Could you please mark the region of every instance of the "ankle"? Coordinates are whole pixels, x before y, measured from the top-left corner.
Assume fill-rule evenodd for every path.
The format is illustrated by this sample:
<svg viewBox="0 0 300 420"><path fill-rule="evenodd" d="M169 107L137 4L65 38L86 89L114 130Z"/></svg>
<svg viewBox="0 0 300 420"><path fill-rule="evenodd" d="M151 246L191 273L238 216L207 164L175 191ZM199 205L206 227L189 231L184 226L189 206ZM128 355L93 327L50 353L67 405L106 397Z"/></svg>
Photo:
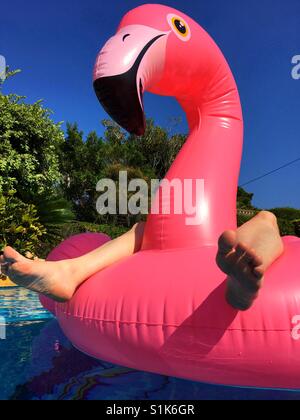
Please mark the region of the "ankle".
<svg viewBox="0 0 300 420"><path fill-rule="evenodd" d="M264 221L264 222L268 223L274 227L278 227L277 217L272 213L268 211L262 211L256 216L258 217Z"/></svg>

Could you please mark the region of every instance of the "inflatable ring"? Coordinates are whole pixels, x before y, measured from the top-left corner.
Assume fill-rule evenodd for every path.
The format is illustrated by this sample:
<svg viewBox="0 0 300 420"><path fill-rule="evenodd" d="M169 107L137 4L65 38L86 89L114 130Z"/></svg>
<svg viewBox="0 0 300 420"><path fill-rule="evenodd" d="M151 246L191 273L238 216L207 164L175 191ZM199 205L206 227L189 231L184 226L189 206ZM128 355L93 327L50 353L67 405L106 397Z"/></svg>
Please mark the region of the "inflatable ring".
<svg viewBox="0 0 300 420"><path fill-rule="evenodd" d="M238 91L230 69L221 52L209 35L193 20L179 11L161 5L144 5L128 13L123 19L115 36L105 45L96 62L94 74L94 87L100 101L106 110L119 124L130 132L139 135L144 134L145 124L142 94L145 90L162 95L175 96L186 112L190 128L190 135L166 177L170 182L175 179L205 180L205 196L197 204L196 215L202 223L186 223L190 214L164 214L163 210L149 216L146 226L142 251L96 274L82 285L68 304L58 304L42 297L42 303L55 314L65 334L78 349L93 357L140 370L205 382L230 385L292 389L299 388L300 364L300 344L293 333L295 316L300 315L300 239L292 237L284 238L285 252L268 271L260 297L248 312L239 312L230 307L224 299L226 279L215 263L218 238L223 231L236 228L236 195L243 140L243 121ZM103 235L85 234L67 240L51 253L49 261L76 257L94 249L110 239Z"/></svg>

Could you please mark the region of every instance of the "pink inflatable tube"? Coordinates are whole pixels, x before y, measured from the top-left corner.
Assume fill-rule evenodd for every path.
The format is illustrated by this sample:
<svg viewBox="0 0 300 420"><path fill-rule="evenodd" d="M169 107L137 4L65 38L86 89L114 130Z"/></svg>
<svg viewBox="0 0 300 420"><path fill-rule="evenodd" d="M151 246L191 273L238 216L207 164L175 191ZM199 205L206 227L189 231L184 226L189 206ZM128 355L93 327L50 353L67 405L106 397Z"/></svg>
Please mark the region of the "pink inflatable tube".
<svg viewBox="0 0 300 420"><path fill-rule="evenodd" d="M177 214L173 211L167 215L160 204L160 212L149 215L142 251L95 275L81 286L69 304L56 304L42 297L43 304L55 314L64 332L76 347L88 355L117 364L136 369L194 380L228 385L296 389L300 388L300 343L298 339L297 317L300 313L300 239L291 237L284 238L285 253L269 270L260 297L248 312L237 312L225 302L225 277L215 264L218 237L225 229L236 229L236 195L242 148L243 132L242 112L237 88L228 64L216 44L196 22L179 11L161 5L145 5L128 13L123 19L117 33L104 47L97 60L94 73L94 86L100 102L115 120L130 132L141 135L145 129L142 95L145 90L162 95L175 96L186 112L190 127L190 136L167 175L168 180L204 180L205 193L197 204L193 221L188 213ZM57 260L79 256L101 245L110 239L102 235L86 234L67 240L49 255L49 260ZM158 195L159 203L163 203L166 198L162 189Z"/></svg>

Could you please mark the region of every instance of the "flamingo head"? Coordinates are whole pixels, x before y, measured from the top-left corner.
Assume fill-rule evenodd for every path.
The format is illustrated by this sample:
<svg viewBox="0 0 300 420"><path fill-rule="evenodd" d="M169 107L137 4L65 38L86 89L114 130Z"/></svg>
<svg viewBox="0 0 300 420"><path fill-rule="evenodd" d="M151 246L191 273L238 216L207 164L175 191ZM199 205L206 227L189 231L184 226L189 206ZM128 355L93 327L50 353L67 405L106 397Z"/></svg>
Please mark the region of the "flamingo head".
<svg viewBox="0 0 300 420"><path fill-rule="evenodd" d="M108 114L121 126L129 132L138 135L143 135L146 127L143 100L143 94L145 90L165 96L174 96L182 100L200 92L203 84L208 81L209 74L216 69L216 46L207 33L193 20L184 14L172 8L160 5L144 5L129 12L123 19L115 35L104 46L97 58L94 70L94 86L97 97Z"/></svg>

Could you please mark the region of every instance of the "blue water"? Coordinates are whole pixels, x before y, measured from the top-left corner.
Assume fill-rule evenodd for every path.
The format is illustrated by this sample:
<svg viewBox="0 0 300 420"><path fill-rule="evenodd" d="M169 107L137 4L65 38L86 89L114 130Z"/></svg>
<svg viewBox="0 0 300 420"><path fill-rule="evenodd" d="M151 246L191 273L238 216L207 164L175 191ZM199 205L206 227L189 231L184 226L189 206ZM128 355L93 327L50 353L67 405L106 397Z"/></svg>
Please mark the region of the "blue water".
<svg viewBox="0 0 300 420"><path fill-rule="evenodd" d="M136 400L187 400L222 399L239 400L260 399L300 399L300 392L257 390L214 386L136 371L107 363L97 361L82 354L72 347L71 343L65 338L57 323L48 312L42 309L36 295L21 289L0 289L0 317L6 317L6 340L0 340L0 400L125 400L129 399Z"/></svg>

